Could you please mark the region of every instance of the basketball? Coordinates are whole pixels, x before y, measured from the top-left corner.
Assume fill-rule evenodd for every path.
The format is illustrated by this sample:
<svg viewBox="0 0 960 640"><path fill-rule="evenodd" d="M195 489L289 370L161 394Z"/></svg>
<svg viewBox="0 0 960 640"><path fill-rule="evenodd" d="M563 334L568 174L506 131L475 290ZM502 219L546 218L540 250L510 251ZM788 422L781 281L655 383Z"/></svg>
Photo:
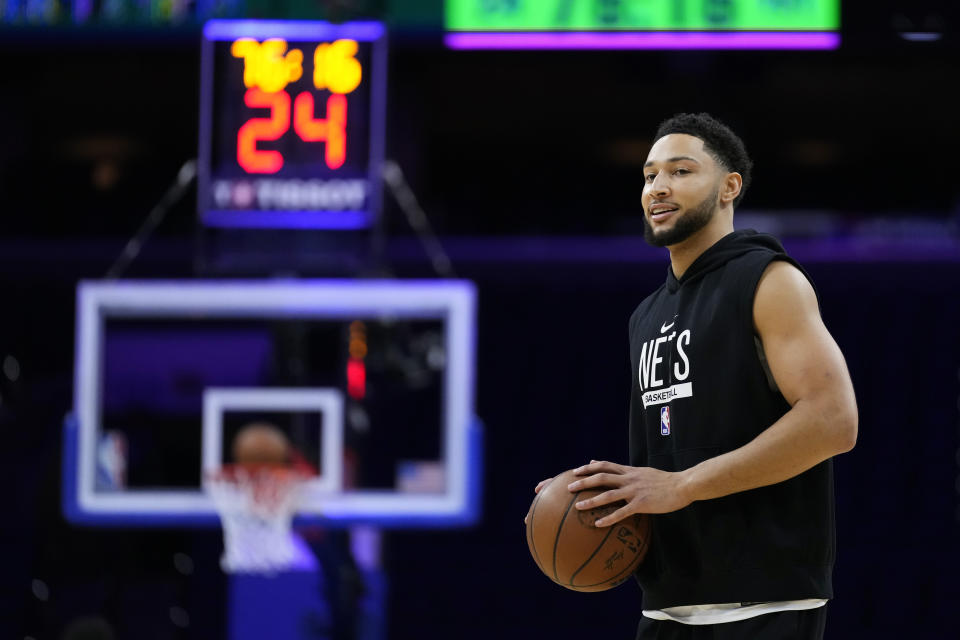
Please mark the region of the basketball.
<svg viewBox="0 0 960 640"><path fill-rule="evenodd" d="M233 442L233 454L236 463L241 465L258 466L283 465L289 461L290 455L290 444L282 431L272 424L255 422L244 426L236 436Z"/></svg>
<svg viewBox="0 0 960 640"><path fill-rule="evenodd" d="M588 592L608 590L626 581L643 561L649 546L650 532L650 517L646 514L637 514L608 527L598 528L593 523L624 505L622 501L584 511L576 510L575 503L602 493L605 489L590 489L571 493L566 486L578 478L571 469L560 474L537 494L529 510L526 527L526 536L531 555L542 572L556 583L571 590Z"/></svg>

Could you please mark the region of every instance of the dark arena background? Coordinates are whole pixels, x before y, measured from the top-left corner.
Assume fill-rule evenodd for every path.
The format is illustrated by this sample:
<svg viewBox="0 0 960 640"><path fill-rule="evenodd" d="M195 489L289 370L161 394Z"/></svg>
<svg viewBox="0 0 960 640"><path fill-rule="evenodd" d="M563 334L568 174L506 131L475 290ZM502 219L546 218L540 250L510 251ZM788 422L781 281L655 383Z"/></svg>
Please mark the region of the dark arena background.
<svg viewBox="0 0 960 640"><path fill-rule="evenodd" d="M857 447L835 460L838 553L826 638L955 638L960 558L960 105L960 24L954 4L929 0L725 2L349 0L200 2L8 0L0 3L0 419L4 513L0 530L0 637L20 640L308 638L355 639L632 638L640 613L640 591L632 581L603 594L566 591L542 576L527 550L523 522L537 481L596 458L626 463L629 369L626 320L639 301L663 282L669 256L644 244L640 202L642 167L658 122L674 113L709 111L741 133L755 162L754 183L735 216L735 226L774 233L816 280L824 320L847 358L861 414ZM463 475L474 503L445 520L370 515L295 524L319 560L322 588L302 586L314 614L301 620L276 589L221 569L224 539L216 517L174 522L129 515L91 516L76 499L85 456L107 474L92 493L109 499L139 485L197 488L200 475L200 397L206 376L250 385L341 388L346 474L354 485L403 495L445 490ZM331 277L341 284L470 281L454 291L476 296L469 365L461 379L444 377L459 361L437 316L399 320L358 304L329 322L256 316L262 310L244 306L237 317L185 316L103 322L106 340L90 361L100 363L104 430L95 455L73 440L85 377L78 286L236 281L309 287ZM364 75L310 76L331 36L318 35L284 99L294 115L280 123L285 167L252 182L236 162L272 160L235 136L244 121L241 58L225 48L244 33L207 28L212 18L375 25L351 32ZM477 418L464 458L444 458L451 379ZM785 12L826 4L839 12L834 23L763 29L747 22L754 5ZM323 427L272 406L257 411L315 448ZM121 442L131 450L123 465L104 463L104 446ZM327 121L304 110L298 91L317 111L329 95ZM667 24L636 25L668 4ZM342 97L346 142L333 134ZM227 437L239 430L240 417L222 419ZM179 375L180 357L199 368ZM261 151L278 135L259 137ZM731 40L751 33L767 40Z"/></svg>

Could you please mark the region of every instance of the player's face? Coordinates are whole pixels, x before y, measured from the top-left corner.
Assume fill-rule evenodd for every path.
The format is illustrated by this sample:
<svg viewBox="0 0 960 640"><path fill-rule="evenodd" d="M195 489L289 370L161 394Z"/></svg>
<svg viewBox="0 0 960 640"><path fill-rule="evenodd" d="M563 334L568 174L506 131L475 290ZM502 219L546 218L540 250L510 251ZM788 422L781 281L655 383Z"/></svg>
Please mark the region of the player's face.
<svg viewBox="0 0 960 640"><path fill-rule="evenodd" d="M644 183L642 198L646 241L655 246L670 246L682 242L707 225L713 217L719 204L720 172L717 163L704 149L702 140L688 134L671 134L661 138L653 145L644 167Z"/></svg>

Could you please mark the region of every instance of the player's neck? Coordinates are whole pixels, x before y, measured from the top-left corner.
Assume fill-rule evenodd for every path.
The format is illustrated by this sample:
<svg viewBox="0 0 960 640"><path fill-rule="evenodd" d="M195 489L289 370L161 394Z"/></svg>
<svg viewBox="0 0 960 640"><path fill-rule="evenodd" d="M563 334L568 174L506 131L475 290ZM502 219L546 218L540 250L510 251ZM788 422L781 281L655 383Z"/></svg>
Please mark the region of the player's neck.
<svg viewBox="0 0 960 640"><path fill-rule="evenodd" d="M703 253L723 237L734 231L732 219L732 211L724 216L725 212L721 211L716 213L711 221L703 228L682 242L668 247L673 273L676 278L680 279L693 262Z"/></svg>

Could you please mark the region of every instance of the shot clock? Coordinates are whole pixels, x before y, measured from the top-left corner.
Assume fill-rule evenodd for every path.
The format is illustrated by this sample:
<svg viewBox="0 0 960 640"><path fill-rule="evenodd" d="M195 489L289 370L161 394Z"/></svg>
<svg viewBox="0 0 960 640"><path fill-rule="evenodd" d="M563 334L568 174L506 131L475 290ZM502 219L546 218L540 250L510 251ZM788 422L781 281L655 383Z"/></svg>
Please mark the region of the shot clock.
<svg viewBox="0 0 960 640"><path fill-rule="evenodd" d="M364 229L374 225L380 204L380 173L383 155L385 87L385 29L381 23L361 22L338 24L305 21L213 20L204 25L203 36L198 201L201 223L206 227L263 228Z"/></svg>

